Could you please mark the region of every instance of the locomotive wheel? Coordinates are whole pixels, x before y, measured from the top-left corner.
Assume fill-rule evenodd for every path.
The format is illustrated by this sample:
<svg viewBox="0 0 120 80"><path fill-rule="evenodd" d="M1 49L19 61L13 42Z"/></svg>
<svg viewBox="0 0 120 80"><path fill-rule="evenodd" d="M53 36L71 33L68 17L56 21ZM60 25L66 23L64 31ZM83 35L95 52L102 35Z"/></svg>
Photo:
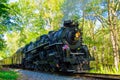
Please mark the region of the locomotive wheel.
<svg viewBox="0 0 120 80"><path fill-rule="evenodd" d="M50 72L55 72L55 70L56 69L52 68L51 67Z"/></svg>
<svg viewBox="0 0 120 80"><path fill-rule="evenodd" d="M43 68L43 66L41 64L39 68L40 71L44 71Z"/></svg>
<svg viewBox="0 0 120 80"><path fill-rule="evenodd" d="M38 71L38 65L34 65L34 70L37 71Z"/></svg>
<svg viewBox="0 0 120 80"><path fill-rule="evenodd" d="M50 67L50 72L55 72L55 68L54 67Z"/></svg>
<svg viewBox="0 0 120 80"><path fill-rule="evenodd" d="M85 45L83 45L81 49L81 52L84 53L85 53L85 57L88 58L90 58L90 54L87 46Z"/></svg>
<svg viewBox="0 0 120 80"><path fill-rule="evenodd" d="M60 66L61 70L59 71L66 72L67 70L67 68L65 64L63 64Z"/></svg>
<svg viewBox="0 0 120 80"><path fill-rule="evenodd" d="M47 72L49 71L49 66L48 65L44 65L44 71Z"/></svg>

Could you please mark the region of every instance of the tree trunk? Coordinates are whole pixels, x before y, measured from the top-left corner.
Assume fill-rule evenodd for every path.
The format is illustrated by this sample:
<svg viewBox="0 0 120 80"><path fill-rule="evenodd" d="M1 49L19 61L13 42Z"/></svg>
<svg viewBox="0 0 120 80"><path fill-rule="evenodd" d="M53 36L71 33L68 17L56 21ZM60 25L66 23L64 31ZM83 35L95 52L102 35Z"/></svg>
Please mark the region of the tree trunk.
<svg viewBox="0 0 120 80"><path fill-rule="evenodd" d="M114 0L108 0L108 23L110 30L110 37L113 49L114 60L114 64L117 71L118 71L119 59L119 53L118 50L119 52L118 47L118 36L116 23L117 21L117 17L116 12L114 8L115 8Z"/></svg>

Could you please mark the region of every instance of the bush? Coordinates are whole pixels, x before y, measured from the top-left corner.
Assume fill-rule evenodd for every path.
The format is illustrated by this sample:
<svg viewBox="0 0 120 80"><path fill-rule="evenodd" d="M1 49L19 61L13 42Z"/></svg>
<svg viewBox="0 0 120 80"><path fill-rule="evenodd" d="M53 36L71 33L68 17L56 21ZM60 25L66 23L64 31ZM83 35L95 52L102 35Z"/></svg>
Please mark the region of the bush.
<svg viewBox="0 0 120 80"><path fill-rule="evenodd" d="M18 73L13 71L0 71L0 80L17 80L18 77Z"/></svg>
<svg viewBox="0 0 120 80"><path fill-rule="evenodd" d="M0 66L0 70L2 70L2 68L4 67Z"/></svg>

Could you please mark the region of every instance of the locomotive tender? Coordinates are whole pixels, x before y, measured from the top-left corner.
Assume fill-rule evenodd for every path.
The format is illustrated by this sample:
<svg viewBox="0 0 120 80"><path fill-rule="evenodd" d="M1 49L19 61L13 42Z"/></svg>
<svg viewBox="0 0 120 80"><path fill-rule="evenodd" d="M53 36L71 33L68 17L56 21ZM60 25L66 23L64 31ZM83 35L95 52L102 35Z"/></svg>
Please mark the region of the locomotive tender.
<svg viewBox="0 0 120 80"><path fill-rule="evenodd" d="M64 27L62 27L57 31L51 31L47 34L43 35L38 38L37 38L35 42L31 42L25 46L17 50L13 57L6 59L5 59L1 61L2 63L1 65L5 66L8 65L12 67L18 67L25 68L34 69L42 71L48 71L55 72L53 71L71 72L76 72L85 71L90 69L90 62L92 59L91 55L90 54L87 46L85 45L83 45L82 37L82 33L80 29L78 27L78 22L71 20L67 20L69 21L64 21ZM8 60L9 59L9 62L5 62Z"/></svg>

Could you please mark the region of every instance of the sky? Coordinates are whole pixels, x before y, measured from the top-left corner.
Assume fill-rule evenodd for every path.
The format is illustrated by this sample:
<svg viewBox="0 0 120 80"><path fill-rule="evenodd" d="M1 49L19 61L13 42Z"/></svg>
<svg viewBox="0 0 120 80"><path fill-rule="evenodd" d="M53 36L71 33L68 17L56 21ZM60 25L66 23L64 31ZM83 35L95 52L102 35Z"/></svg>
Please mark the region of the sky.
<svg viewBox="0 0 120 80"><path fill-rule="evenodd" d="M19 0L9 0L9 3L15 2Z"/></svg>

